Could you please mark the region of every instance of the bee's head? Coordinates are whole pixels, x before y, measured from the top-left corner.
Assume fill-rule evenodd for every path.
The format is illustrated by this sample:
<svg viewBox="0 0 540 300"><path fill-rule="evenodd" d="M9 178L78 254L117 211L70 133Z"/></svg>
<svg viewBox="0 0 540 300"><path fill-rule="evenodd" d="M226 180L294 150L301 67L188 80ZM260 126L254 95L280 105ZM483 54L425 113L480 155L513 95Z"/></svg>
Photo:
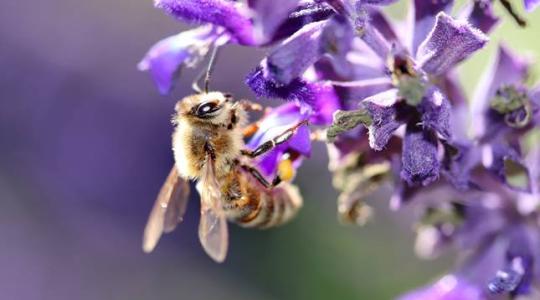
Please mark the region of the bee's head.
<svg viewBox="0 0 540 300"><path fill-rule="evenodd" d="M208 93L204 93L188 96L179 101L176 105L175 109L178 115L201 121L216 124L225 123L230 111L233 107L232 95L216 92L210 92Z"/></svg>

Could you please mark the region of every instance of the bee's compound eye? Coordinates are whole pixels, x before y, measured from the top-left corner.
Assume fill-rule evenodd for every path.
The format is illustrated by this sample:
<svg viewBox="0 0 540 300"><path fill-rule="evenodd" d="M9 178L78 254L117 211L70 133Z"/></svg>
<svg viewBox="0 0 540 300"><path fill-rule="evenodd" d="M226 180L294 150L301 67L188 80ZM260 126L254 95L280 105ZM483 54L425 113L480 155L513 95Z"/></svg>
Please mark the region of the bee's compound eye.
<svg viewBox="0 0 540 300"><path fill-rule="evenodd" d="M218 109L218 105L214 102L207 102L198 106L197 110L196 111L197 116L203 117L204 116L217 110Z"/></svg>

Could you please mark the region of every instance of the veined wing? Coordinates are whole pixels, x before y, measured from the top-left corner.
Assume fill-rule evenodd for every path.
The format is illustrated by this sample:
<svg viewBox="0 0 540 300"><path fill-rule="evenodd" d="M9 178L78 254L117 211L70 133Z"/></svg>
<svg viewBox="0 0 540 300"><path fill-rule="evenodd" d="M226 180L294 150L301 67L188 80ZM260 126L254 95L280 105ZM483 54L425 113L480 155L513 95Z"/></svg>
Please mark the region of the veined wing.
<svg viewBox="0 0 540 300"><path fill-rule="evenodd" d="M228 230L226 217L223 211L222 200L222 196L219 185L215 176L215 168L213 160L208 155L202 175L197 185L201 198L201 215L199 227L199 238L202 245L207 254L218 263L223 262L227 254L228 244Z"/></svg>
<svg viewBox="0 0 540 300"><path fill-rule="evenodd" d="M163 233L168 233L175 229L178 223L182 222L184 214L186 210L189 193L190 190L188 181L181 178L178 173L176 166L173 166L168 176L159 193L151 212L146 226L144 231L143 242L143 251L147 253L151 252L155 247Z"/></svg>

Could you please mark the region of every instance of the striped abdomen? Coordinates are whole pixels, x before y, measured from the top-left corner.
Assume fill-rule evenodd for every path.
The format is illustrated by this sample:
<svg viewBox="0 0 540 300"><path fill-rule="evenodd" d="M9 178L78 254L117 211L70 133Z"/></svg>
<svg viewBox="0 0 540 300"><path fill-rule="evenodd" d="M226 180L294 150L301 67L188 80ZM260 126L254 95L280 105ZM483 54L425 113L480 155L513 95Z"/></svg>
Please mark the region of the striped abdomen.
<svg viewBox="0 0 540 300"><path fill-rule="evenodd" d="M224 201L224 210L230 222L234 222L244 227L257 228L268 228L281 225L293 218L302 205L302 200L298 188L284 181L272 189L265 188L248 173L238 170L237 173L231 174L226 183L228 191L233 193Z"/></svg>

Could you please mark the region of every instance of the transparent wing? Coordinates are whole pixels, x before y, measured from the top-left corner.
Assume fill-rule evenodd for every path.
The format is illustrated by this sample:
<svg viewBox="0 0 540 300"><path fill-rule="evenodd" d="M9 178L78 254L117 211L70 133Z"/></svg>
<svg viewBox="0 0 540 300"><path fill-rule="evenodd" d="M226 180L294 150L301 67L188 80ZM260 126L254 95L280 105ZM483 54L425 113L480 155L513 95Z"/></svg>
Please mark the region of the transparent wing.
<svg viewBox="0 0 540 300"><path fill-rule="evenodd" d="M208 157L204 168L203 173L197 185L201 198L201 217L199 227L199 238L202 245L207 254L218 263L223 262L227 254L228 244L228 232L227 221L224 213L221 199L222 197L219 185L215 176L213 160Z"/></svg>
<svg viewBox="0 0 540 300"><path fill-rule="evenodd" d="M190 190L188 182L180 177L174 165L168 176L159 193L151 212L146 226L144 231L143 240L143 251L149 253L154 249L162 234L169 232L175 229L178 223L182 222L184 214L186 210L188 198Z"/></svg>

